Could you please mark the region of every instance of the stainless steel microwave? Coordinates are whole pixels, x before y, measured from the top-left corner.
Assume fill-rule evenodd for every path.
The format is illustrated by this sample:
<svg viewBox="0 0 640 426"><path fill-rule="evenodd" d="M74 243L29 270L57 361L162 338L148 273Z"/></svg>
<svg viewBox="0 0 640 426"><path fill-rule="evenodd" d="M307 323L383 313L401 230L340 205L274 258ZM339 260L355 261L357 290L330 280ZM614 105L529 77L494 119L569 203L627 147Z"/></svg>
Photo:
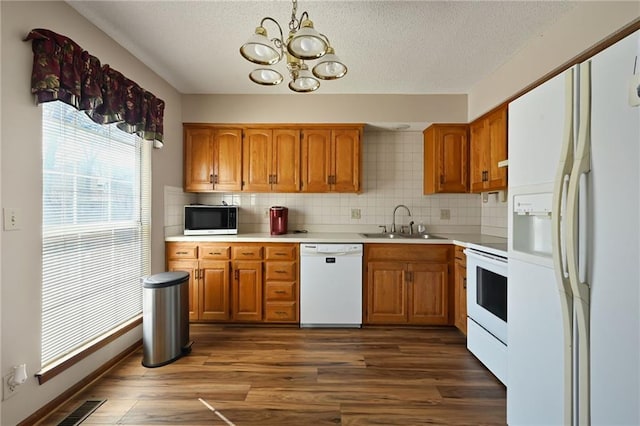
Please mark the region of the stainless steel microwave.
<svg viewBox="0 0 640 426"><path fill-rule="evenodd" d="M229 235L238 233L238 207L227 205L186 205L184 208L184 235Z"/></svg>

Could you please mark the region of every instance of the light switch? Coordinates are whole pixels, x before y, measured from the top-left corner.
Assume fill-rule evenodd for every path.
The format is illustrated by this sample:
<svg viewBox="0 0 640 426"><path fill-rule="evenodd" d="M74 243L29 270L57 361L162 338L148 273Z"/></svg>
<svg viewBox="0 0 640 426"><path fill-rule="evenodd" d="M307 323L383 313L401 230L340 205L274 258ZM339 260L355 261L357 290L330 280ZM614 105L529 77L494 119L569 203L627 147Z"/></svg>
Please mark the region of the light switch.
<svg viewBox="0 0 640 426"><path fill-rule="evenodd" d="M21 213L20 209L16 208L3 208L4 224L4 231L16 230L20 230L20 219Z"/></svg>

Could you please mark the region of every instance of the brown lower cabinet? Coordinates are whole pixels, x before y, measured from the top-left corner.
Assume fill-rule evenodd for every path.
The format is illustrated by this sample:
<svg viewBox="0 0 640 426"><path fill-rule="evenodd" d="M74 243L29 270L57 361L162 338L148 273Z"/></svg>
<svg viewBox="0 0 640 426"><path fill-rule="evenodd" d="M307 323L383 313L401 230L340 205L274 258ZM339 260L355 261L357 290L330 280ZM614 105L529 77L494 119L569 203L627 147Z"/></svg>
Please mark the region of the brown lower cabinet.
<svg viewBox="0 0 640 426"><path fill-rule="evenodd" d="M454 252L451 245L384 244L365 244L365 274L364 293L366 297L365 307L365 324L394 324L449 325L453 323L453 298L449 296L453 288L453 278L450 272Z"/></svg>
<svg viewBox="0 0 640 426"><path fill-rule="evenodd" d="M259 244L166 242L166 262L168 271L189 271L189 321L206 322L266 322L297 323L299 319L299 310L297 268L297 244Z"/></svg>
<svg viewBox="0 0 640 426"><path fill-rule="evenodd" d="M466 335L467 333L467 299L466 256L464 253L464 248L459 246L455 246L455 255L454 268L455 286L454 290L455 304L455 316L454 325Z"/></svg>

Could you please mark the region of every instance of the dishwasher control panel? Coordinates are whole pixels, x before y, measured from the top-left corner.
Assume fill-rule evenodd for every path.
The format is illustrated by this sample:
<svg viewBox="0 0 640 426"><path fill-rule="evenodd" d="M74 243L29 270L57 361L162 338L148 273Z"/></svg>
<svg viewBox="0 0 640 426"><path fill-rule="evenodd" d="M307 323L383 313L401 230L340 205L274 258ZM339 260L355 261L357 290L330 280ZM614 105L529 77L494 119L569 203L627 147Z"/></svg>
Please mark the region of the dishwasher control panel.
<svg viewBox="0 0 640 426"><path fill-rule="evenodd" d="M302 256L305 255L316 254L314 255L322 254L337 254L335 255L344 254L361 254L363 250L362 244L300 244L300 253Z"/></svg>

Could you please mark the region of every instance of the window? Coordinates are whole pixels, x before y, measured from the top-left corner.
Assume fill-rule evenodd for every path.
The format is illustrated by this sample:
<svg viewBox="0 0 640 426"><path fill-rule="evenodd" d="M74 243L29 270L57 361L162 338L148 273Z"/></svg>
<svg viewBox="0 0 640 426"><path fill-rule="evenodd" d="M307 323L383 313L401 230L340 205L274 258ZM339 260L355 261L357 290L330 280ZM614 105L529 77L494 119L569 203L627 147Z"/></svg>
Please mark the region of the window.
<svg viewBox="0 0 640 426"><path fill-rule="evenodd" d="M150 273L150 145L134 135L123 132L114 125L99 125L90 120L85 113L58 101L43 103L43 203L42 236L43 240L42 265L42 367L54 363L124 323L140 315L142 308L142 291L140 278Z"/></svg>

